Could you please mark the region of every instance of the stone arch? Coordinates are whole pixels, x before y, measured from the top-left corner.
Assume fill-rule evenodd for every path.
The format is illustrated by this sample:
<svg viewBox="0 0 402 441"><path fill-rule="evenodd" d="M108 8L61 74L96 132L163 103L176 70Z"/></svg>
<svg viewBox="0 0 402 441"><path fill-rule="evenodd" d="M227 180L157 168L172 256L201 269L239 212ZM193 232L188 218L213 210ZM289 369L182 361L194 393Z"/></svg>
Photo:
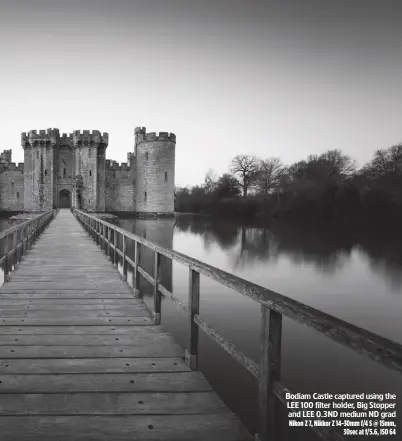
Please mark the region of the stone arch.
<svg viewBox="0 0 402 441"><path fill-rule="evenodd" d="M71 194L69 190L65 189L64 189L59 192L59 205L58 203L59 208L70 208L71 206Z"/></svg>

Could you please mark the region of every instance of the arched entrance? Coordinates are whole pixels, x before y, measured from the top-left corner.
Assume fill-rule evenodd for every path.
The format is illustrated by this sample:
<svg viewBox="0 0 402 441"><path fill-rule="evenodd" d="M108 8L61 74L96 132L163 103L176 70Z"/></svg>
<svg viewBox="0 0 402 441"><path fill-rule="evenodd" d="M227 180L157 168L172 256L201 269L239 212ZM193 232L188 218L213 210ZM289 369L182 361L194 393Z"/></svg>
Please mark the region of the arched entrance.
<svg viewBox="0 0 402 441"><path fill-rule="evenodd" d="M59 208L70 208L71 206L71 194L68 190L64 189L59 192Z"/></svg>

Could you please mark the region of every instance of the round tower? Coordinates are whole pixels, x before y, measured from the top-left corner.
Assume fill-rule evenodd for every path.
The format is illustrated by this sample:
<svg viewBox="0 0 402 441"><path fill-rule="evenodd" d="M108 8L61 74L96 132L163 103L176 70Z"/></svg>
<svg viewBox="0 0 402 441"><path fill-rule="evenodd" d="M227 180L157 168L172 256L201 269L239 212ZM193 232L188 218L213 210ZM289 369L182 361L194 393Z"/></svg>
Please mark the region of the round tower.
<svg viewBox="0 0 402 441"><path fill-rule="evenodd" d="M175 168L175 154L176 136L172 133L164 132L154 133L146 133L145 127L140 127L135 129L136 180L136 212L141 215L174 215L174 190Z"/></svg>

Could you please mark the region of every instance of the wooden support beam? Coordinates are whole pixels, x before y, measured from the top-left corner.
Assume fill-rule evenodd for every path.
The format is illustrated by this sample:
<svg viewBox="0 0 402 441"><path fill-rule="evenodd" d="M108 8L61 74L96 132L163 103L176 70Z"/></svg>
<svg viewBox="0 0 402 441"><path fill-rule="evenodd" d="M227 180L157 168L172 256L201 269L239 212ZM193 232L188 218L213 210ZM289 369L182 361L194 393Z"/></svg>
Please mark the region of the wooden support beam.
<svg viewBox="0 0 402 441"><path fill-rule="evenodd" d="M122 278L125 282L127 279L127 262L126 258L127 246L127 239L125 235L123 233L122 237L123 247L123 251L122 249L123 254L122 258L123 260Z"/></svg>
<svg viewBox="0 0 402 441"><path fill-rule="evenodd" d="M188 347L185 351L185 360L186 362L192 370L196 370L198 366L198 326L194 320L194 316L199 314L200 296L200 274L191 268L189 268L189 294L188 298L189 316L189 324L190 332L189 336Z"/></svg>
<svg viewBox="0 0 402 441"><path fill-rule="evenodd" d="M156 324L160 324L161 320L161 294L158 288L158 284L160 280L161 272L161 256L159 252L155 252L154 263L154 280L155 282L153 288L153 317Z"/></svg>
<svg viewBox="0 0 402 441"><path fill-rule="evenodd" d="M261 310L260 358L260 365L258 387L258 429L256 441L270 441L278 439L278 435L279 426L278 421L279 401L276 397L273 391L275 383L280 381L281 365L281 349L282 327L282 315L262 305Z"/></svg>

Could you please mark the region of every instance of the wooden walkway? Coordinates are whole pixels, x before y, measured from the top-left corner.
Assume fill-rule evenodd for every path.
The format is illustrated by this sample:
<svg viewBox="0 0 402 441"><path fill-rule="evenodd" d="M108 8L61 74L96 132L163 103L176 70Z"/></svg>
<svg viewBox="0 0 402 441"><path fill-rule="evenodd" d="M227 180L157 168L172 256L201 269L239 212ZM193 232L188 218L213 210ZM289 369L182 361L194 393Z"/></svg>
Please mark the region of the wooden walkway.
<svg viewBox="0 0 402 441"><path fill-rule="evenodd" d="M190 370L183 360L183 352L161 325L155 325L143 300L135 298L132 290L88 235L69 210L60 210L11 277L0 289L0 441L30 441L173 440L243 441L253 439L232 412L225 406L200 372Z"/></svg>

